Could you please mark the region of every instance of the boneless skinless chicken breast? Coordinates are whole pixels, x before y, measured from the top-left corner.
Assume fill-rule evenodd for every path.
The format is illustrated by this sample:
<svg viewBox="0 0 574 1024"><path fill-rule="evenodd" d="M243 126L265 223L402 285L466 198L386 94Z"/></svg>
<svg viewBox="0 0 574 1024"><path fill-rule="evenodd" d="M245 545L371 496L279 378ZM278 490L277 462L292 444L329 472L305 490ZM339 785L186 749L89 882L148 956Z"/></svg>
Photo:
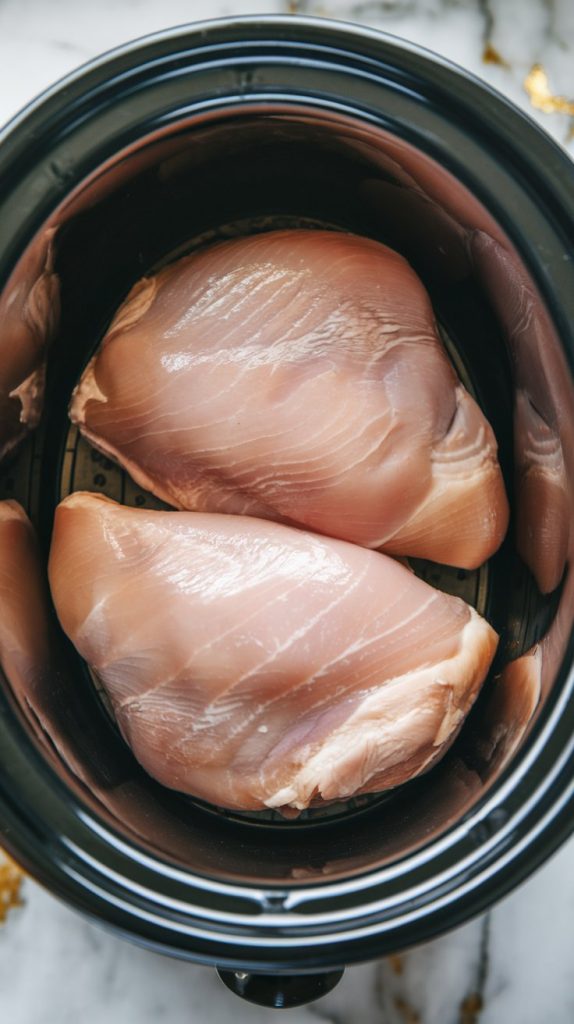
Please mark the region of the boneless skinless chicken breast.
<svg viewBox="0 0 574 1024"><path fill-rule="evenodd" d="M184 258L137 284L121 307L76 390L70 416L94 445L121 463L138 483L177 508L255 516L299 525L391 554L419 556L466 568L476 568L497 549L507 528L508 508L492 428L453 371L438 335L429 295L403 257L373 240L336 232L288 230L229 241Z"/></svg>
<svg viewBox="0 0 574 1024"><path fill-rule="evenodd" d="M101 680L110 697L120 729L144 768L167 786L232 809L305 808L311 803L392 787L425 770L448 748L473 702L493 658L498 639L490 626L463 601L434 590L396 561L380 553L261 519L205 513L149 511L124 507L100 496L75 492L57 508L49 568L52 593L62 627Z"/></svg>

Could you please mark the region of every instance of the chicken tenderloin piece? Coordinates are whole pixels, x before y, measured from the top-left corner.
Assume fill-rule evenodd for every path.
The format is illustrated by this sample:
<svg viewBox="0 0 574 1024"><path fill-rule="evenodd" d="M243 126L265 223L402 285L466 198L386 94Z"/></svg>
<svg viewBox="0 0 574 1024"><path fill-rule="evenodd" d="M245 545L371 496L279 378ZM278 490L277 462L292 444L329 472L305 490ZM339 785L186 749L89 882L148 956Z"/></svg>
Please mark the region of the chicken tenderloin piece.
<svg viewBox="0 0 574 1024"><path fill-rule="evenodd" d="M224 807L237 809L296 808L393 787L428 769L449 747L474 701L494 656L498 637L486 621L461 600L434 590L393 559L368 549L256 518L205 513L152 511L124 507L98 495L78 492L65 499L57 509L49 566L51 590L62 627L105 686L124 737L143 767L164 785Z"/></svg>
<svg viewBox="0 0 574 1024"><path fill-rule="evenodd" d="M334 231L284 230L228 241L181 259L135 285L118 312L74 394L69 415L89 441L128 470L136 482L178 509L248 515L284 522L396 555L420 557L468 569L481 565L498 548L507 530L508 508L494 434L478 405L458 380L439 337L429 296L405 258L376 241Z"/></svg>

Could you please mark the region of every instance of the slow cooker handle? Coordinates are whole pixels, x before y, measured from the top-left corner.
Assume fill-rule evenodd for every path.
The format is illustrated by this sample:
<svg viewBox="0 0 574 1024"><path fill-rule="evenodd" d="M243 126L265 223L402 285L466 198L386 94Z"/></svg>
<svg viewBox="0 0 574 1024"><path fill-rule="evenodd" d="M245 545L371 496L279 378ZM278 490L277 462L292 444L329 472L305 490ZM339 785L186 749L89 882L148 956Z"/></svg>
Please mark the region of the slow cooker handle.
<svg viewBox="0 0 574 1024"><path fill-rule="evenodd" d="M263 1006L278 1009L290 1009L311 1002L330 992L339 982L344 972L344 968L313 974L291 975L269 974L256 974L244 971L236 971L217 968L217 972L222 981L233 993L250 1002Z"/></svg>

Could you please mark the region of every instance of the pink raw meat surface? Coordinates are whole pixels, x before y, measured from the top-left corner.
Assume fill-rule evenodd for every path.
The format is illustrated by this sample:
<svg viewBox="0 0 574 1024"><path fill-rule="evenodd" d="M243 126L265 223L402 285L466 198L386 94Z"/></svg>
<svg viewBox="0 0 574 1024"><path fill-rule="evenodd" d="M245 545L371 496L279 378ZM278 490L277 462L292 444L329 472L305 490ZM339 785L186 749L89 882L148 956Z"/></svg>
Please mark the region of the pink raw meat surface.
<svg viewBox="0 0 574 1024"><path fill-rule="evenodd" d="M79 492L70 496L57 508L49 568L52 595L64 630L104 684L123 735L146 770L165 785L228 808L305 808L318 800L332 800L396 786L429 768L449 747L473 703L494 656L498 638L488 623L463 601L436 591L390 557L357 546L255 518L191 512L163 512L123 507L103 497Z"/></svg>
<svg viewBox="0 0 574 1024"><path fill-rule="evenodd" d="M508 507L492 428L458 379L440 341L429 297L414 271L399 254L372 240L338 232L286 230L230 241L184 258L136 284L122 305L74 394L70 417L93 444L125 467L136 481L178 509L250 515L294 524L393 554L421 557L469 569L479 566L499 547L508 526Z"/></svg>

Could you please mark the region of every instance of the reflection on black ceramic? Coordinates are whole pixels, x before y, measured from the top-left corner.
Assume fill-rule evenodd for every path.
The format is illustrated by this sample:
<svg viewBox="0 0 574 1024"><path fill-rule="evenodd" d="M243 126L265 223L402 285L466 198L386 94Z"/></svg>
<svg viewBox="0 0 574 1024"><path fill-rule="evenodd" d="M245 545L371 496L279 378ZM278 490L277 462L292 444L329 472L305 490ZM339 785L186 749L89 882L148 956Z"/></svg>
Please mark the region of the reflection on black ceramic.
<svg viewBox="0 0 574 1024"><path fill-rule="evenodd" d="M42 412L45 384L47 349L58 325L59 313L59 283L54 268L55 227L46 227L35 239L19 262L17 269L0 294L0 462L8 457L38 424Z"/></svg>
<svg viewBox="0 0 574 1024"><path fill-rule="evenodd" d="M567 560L571 559L570 530L574 474L574 433L572 384L554 327L524 268L514 251L483 232L478 232L471 238L471 251L478 275L487 290L502 326L512 359L515 384L514 403L514 437L516 504L516 541L518 551L532 572L541 593L549 593L556 589L562 578Z"/></svg>
<svg viewBox="0 0 574 1024"><path fill-rule="evenodd" d="M0 202L0 281L24 281L26 246L58 229L53 271L61 285L61 318L50 350L46 413L38 431L0 481L1 496L19 495L37 525L45 556L55 504L77 486L97 490L131 504L153 503L119 469L79 441L67 418L68 397L122 297L141 275L194 245L231 234L289 224L326 225L378 238L405 253L427 286L451 359L495 428L509 494L514 491L514 520L505 545L486 567L472 574L418 562L417 573L474 603L504 636L495 674L449 755L427 776L368 805L338 808L334 816L290 823L228 815L164 790L140 771L107 714L80 659L56 635L42 675L43 715L53 746L17 705L25 693L21 685L0 687L0 832L15 855L66 898L149 945L222 966L289 973L335 966L420 941L480 910L534 868L571 828L572 736L566 713L573 694L569 646L574 607L568 510L572 510L574 263L565 255L574 215L567 160L531 124L468 78L388 39L321 22L271 18L267 22L239 21L147 42L87 71L27 116L0 144L0 168L7 186ZM548 530L557 540L546 565Z"/></svg>
<svg viewBox="0 0 574 1024"><path fill-rule="evenodd" d="M241 971L220 971L219 975L224 984L233 992L250 1002L279 1009L290 1009L317 999L331 991L341 978L344 971L340 970L310 975L259 975Z"/></svg>

